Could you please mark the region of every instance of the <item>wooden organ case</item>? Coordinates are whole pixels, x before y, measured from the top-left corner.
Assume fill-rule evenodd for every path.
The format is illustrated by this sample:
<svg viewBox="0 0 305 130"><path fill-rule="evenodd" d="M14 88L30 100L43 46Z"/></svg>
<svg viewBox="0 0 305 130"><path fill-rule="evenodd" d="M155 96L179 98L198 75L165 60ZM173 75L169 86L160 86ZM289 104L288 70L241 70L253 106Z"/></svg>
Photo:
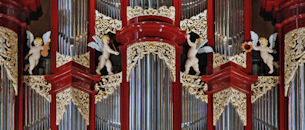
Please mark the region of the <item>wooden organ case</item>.
<svg viewBox="0 0 305 130"><path fill-rule="evenodd" d="M298 130L305 129L305 87L304 83L305 39L305 4L303 0L260 0L260 16L266 21L253 19L259 15L252 12L258 6L252 5L256 1L246 0L49 0L49 13L42 12L41 0L27 0L0 0L0 130L140 130L289 130ZM41 21L41 15L48 17L49 27L39 29L40 25L30 21ZM263 23L275 29L268 32L255 22ZM42 30L50 30L40 36Z"/></svg>

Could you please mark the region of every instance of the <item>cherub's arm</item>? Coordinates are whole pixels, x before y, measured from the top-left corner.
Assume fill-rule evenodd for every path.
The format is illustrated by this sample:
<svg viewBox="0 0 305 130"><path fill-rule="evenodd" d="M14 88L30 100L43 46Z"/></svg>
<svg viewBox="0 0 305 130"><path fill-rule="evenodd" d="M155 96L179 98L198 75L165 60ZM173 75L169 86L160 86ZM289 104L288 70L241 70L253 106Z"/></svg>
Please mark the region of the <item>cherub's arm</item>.
<svg viewBox="0 0 305 130"><path fill-rule="evenodd" d="M269 53L273 53L273 50L268 47L266 47L267 52Z"/></svg>
<svg viewBox="0 0 305 130"><path fill-rule="evenodd" d="M189 46L193 47L195 44L196 43L191 42L189 33L187 36L187 42Z"/></svg>
<svg viewBox="0 0 305 130"><path fill-rule="evenodd" d="M262 49L261 48L254 45L252 45L253 49L254 50L258 51Z"/></svg>
<svg viewBox="0 0 305 130"><path fill-rule="evenodd" d="M112 54L117 55L120 53L115 51L109 47L104 46L106 47L105 48L108 52Z"/></svg>
<svg viewBox="0 0 305 130"><path fill-rule="evenodd" d="M31 48L29 52L25 57L26 61L27 60L29 56L33 54L33 48Z"/></svg>

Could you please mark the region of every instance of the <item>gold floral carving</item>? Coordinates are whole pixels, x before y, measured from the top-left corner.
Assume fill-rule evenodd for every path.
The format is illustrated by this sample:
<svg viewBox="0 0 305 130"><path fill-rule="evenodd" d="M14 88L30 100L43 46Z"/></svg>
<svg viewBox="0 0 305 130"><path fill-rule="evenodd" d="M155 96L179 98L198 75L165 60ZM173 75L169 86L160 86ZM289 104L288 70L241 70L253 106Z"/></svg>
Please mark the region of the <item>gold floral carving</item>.
<svg viewBox="0 0 305 130"><path fill-rule="evenodd" d="M103 99L105 99L109 96L114 93L114 92L120 85L122 81L122 74L121 72L113 75L111 75L101 76L101 78L100 82L97 82L95 86L95 90L98 92L96 96L95 97L95 103L97 103Z"/></svg>
<svg viewBox="0 0 305 130"><path fill-rule="evenodd" d="M24 82L26 86L27 87L31 87L34 91L35 89L35 92L42 96L48 101L50 102L51 100L51 95L48 93L51 89L51 84L47 82L46 81L44 77L45 76L39 75L36 76L32 75L26 75L28 76L24 76Z"/></svg>
<svg viewBox="0 0 305 130"><path fill-rule="evenodd" d="M278 87L277 86L279 83L279 77L277 76L258 76L258 81L251 85L251 90L254 92L252 96L251 97L251 102L254 103L257 99L261 97L274 87Z"/></svg>
<svg viewBox="0 0 305 130"><path fill-rule="evenodd" d="M76 56L70 56L62 54L61 55L58 51L56 54L56 67L59 67L71 61L73 61L82 65L88 68L90 67L90 52L88 52L84 54Z"/></svg>
<svg viewBox="0 0 305 130"><path fill-rule="evenodd" d="M244 93L240 92L239 91L232 88L228 88L223 90L222 90L214 94L213 95L213 124L216 125L216 124L228 103L231 103L235 109L239 116L244 126L246 125L247 121L247 109L246 100L246 96Z"/></svg>
<svg viewBox="0 0 305 130"><path fill-rule="evenodd" d="M141 42L135 43L127 47L127 81L131 80L129 79L132 68L134 68L136 65L138 60L142 59L147 54L151 54L149 53L156 54L160 59L164 60L167 66L171 73L171 76L175 83L175 77L176 71L175 67L176 63L175 59L176 55L175 47L167 43L161 42L152 41L150 42Z"/></svg>
<svg viewBox="0 0 305 130"><path fill-rule="evenodd" d="M95 34L99 36L101 36L107 34L109 32L114 33L115 35L116 31L117 30L123 29L122 28L122 22L120 20L114 19L103 14L96 10L95 13L96 14L95 21Z"/></svg>
<svg viewBox="0 0 305 130"><path fill-rule="evenodd" d="M299 66L305 62L305 27L303 28L296 29L292 31L291 31L285 35L285 49L284 47L285 55L285 77L285 96L287 96L291 83L295 76L295 74Z"/></svg>
<svg viewBox="0 0 305 130"><path fill-rule="evenodd" d="M201 80L201 76L190 75L182 72L180 72L180 81L182 84L182 85L190 94L195 95L195 96L197 99L201 99L202 101L207 103L208 102L207 98L209 97L206 94L208 87L207 83L206 83Z"/></svg>
<svg viewBox="0 0 305 130"><path fill-rule="evenodd" d="M246 53L244 52L237 55L231 56L229 56L217 53L214 53L213 56L213 67L215 68L230 61L235 63L245 68L246 68Z"/></svg>
<svg viewBox="0 0 305 130"><path fill-rule="evenodd" d="M148 8L150 9L144 9L141 7L140 6L136 6L133 8L129 6L127 8L127 20L129 20L136 17L148 15L153 15L166 17L173 20L174 22L175 20L175 8L174 6L166 7L168 6L163 6L158 9Z"/></svg>
<svg viewBox="0 0 305 130"><path fill-rule="evenodd" d="M204 11L204 12L197 14L199 15L194 16L189 19L184 19L184 20L180 22L180 26L181 30L185 30L188 33L193 32L199 35L201 38L206 39L207 39L207 10Z"/></svg>
<svg viewBox="0 0 305 130"><path fill-rule="evenodd" d="M7 70L8 74L8 78L12 81L12 85L14 89L16 96L18 93L18 66L17 62L18 54L18 38L17 34L13 31L7 28L3 27L0 26L0 65L3 65L6 70Z"/></svg>
<svg viewBox="0 0 305 130"><path fill-rule="evenodd" d="M68 105L72 102L77 106L77 108L83 117L86 122L87 125L89 125L89 94L77 89L73 88L69 88L61 92L56 95L56 124L58 125L63 117L63 116L66 111Z"/></svg>

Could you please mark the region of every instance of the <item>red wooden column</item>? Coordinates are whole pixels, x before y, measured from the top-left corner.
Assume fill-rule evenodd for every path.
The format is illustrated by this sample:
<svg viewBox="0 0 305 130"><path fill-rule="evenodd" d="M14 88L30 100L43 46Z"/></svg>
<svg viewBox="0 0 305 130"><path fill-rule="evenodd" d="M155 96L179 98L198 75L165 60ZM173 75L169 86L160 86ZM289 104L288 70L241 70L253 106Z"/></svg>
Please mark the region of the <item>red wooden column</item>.
<svg viewBox="0 0 305 130"><path fill-rule="evenodd" d="M213 94L211 93L209 94L208 95L208 101L207 116L208 119L207 120L208 130L214 130L215 128L215 126L213 124ZM212 90L211 87L209 87L208 90L210 91ZM210 86L212 85L210 84L207 85Z"/></svg>
<svg viewBox="0 0 305 130"><path fill-rule="evenodd" d="M58 49L58 0L51 0L51 44L50 42L51 46L51 71L52 73L56 73L57 68L56 67L56 53Z"/></svg>
<svg viewBox="0 0 305 130"><path fill-rule="evenodd" d="M182 13L181 7L182 1L180 0L173 0L173 2L175 9L175 21L174 22L175 26L180 27L180 21Z"/></svg>
<svg viewBox="0 0 305 130"><path fill-rule="evenodd" d="M252 130L252 108L251 95L253 94L246 94L246 99L247 97L246 101L247 107L247 125L245 126L245 130ZM252 87L250 86L249 86L250 88Z"/></svg>
<svg viewBox="0 0 305 130"><path fill-rule="evenodd" d="M173 83L173 117L173 129L176 130L181 130L182 116L182 84L180 82L180 72L181 68L180 66L181 60L181 56L183 49L181 46L177 46L175 47L176 51L176 82Z"/></svg>
<svg viewBox="0 0 305 130"><path fill-rule="evenodd" d="M89 0L89 13L88 17L89 21L88 19L89 24L88 31L89 32L88 39L88 43L93 41L93 40L92 36L95 35L95 0ZM95 73L95 49L88 47L88 49L90 53L90 73L93 74Z"/></svg>
<svg viewBox="0 0 305 130"><path fill-rule="evenodd" d="M207 26L208 24L207 32L208 46L211 46L213 49L215 46L215 36L214 15L214 0L208 0L207 3ZM207 73L209 74L213 73L213 53L209 53L208 55L207 53Z"/></svg>
<svg viewBox="0 0 305 130"><path fill-rule="evenodd" d="M251 41L251 37L250 32L252 28L252 7L251 9L252 3L251 5L252 0L244 0L244 40L245 42L250 41ZM249 73L253 72L252 71L252 53L250 52L249 51L246 55L246 71Z"/></svg>

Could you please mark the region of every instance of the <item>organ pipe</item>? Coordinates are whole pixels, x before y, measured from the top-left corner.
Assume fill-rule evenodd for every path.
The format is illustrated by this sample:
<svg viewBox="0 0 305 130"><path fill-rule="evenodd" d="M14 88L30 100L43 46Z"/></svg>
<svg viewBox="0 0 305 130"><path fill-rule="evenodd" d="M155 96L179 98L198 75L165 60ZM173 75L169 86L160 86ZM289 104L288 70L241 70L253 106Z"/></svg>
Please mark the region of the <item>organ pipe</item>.
<svg viewBox="0 0 305 130"><path fill-rule="evenodd" d="M0 66L0 88L0 130L14 130L14 125L15 114L14 116L15 110L15 94L14 89L12 85L12 81L8 79L8 73L4 67L5 66Z"/></svg>
<svg viewBox="0 0 305 130"><path fill-rule="evenodd" d="M215 127L216 130L243 130L244 128L244 127L239 117L239 116L235 110L232 104L230 103L229 103L223 112L218 121Z"/></svg>
<svg viewBox="0 0 305 130"><path fill-rule="evenodd" d="M305 80L304 78L305 74L305 70L304 66L305 64L301 64L296 72L294 80L292 82L289 92L288 110L289 114L288 113L289 123L289 130L298 130L305 129Z"/></svg>
<svg viewBox="0 0 305 130"><path fill-rule="evenodd" d="M173 128L173 95L172 80L170 77L170 70L166 66L164 61L160 59L157 55L149 54L142 59L138 61L137 66L133 69L131 73L129 106L130 108L129 114L130 116L129 129L134 130L157 130L165 129L172 130Z"/></svg>
<svg viewBox="0 0 305 130"><path fill-rule="evenodd" d="M121 3L120 5L120 0L96 0L95 3L96 3L95 6L96 10L97 10L101 13L114 19L116 19L121 20L120 13Z"/></svg>
<svg viewBox="0 0 305 130"><path fill-rule="evenodd" d="M74 56L83 54L87 52L88 24L88 0L58 0L58 31L59 39L58 44L59 53L71 56Z"/></svg>
<svg viewBox="0 0 305 130"><path fill-rule="evenodd" d="M75 105L71 102L67 107L67 109L59 125L58 124L58 129L61 130L87 130L87 126L85 121L84 119Z"/></svg>
<svg viewBox="0 0 305 130"><path fill-rule="evenodd" d="M224 54L230 56L241 53L242 52L241 45L244 39L244 29L243 31L244 23L244 0L215 0L215 31L215 52L222 54Z"/></svg>
<svg viewBox="0 0 305 130"><path fill-rule="evenodd" d="M181 9L182 7L182 15L181 19L187 19L193 16L195 16L200 13L204 11L206 8L207 10L207 0L182 0Z"/></svg>

